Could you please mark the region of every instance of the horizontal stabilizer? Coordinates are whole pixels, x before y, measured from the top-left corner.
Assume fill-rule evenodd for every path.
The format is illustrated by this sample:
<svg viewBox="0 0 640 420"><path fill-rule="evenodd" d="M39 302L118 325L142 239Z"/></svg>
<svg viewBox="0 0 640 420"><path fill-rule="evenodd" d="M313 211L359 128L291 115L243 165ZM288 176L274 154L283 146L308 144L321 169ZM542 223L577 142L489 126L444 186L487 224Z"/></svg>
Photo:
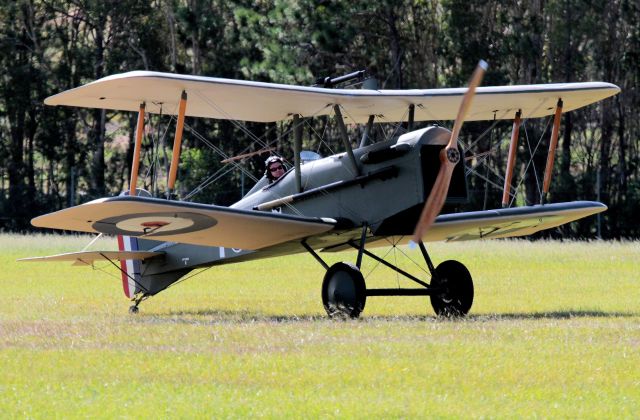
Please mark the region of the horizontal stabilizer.
<svg viewBox="0 0 640 420"><path fill-rule="evenodd" d="M34 218L32 222L33 226L74 231L140 237L153 240L251 250L257 249L326 232L332 229L336 222L332 219L293 216L284 214L237 209L219 206L141 197L120 196L95 200L84 204Z"/></svg>
<svg viewBox="0 0 640 420"><path fill-rule="evenodd" d="M74 265L91 265L96 261L115 260L119 261L132 260L145 260L162 256L165 252L135 251L79 251L48 256L32 257L19 259L16 261L25 262L37 262L60 261L69 261L74 262Z"/></svg>
<svg viewBox="0 0 640 420"><path fill-rule="evenodd" d="M420 89L400 90L333 89L258 82L145 71L135 71L109 76L47 98L44 104L131 111L137 112L141 103L146 103L147 113L177 114L182 91L188 94L186 116L261 122L271 122L285 120L296 114L307 117L333 114L333 105L340 105L350 122L366 123L370 115L378 116L377 120L388 122L406 121L408 105L415 105L414 121L432 121L455 120L461 99L467 88ZM523 118L535 118L552 115L559 99L563 101L563 113L594 103L618 93L621 89L613 84L601 82L573 83L480 87L466 117L466 121L503 119L513 119L519 109Z"/></svg>

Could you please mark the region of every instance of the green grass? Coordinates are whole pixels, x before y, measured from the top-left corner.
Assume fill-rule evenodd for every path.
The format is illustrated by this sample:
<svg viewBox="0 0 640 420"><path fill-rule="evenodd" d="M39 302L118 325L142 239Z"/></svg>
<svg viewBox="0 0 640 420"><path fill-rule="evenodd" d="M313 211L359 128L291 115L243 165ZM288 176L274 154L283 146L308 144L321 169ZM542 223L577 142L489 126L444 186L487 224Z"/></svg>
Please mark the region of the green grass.
<svg viewBox="0 0 640 420"><path fill-rule="evenodd" d="M370 298L361 319L354 321L327 321L319 296L323 270L311 256L303 255L213 268L142 303L139 315L130 317L115 268L100 264L107 273L60 263L15 263L16 258L82 249L88 237L26 236L0 235L0 288L0 418L227 417L498 417L635 418L640 410L640 243L495 241L429 245L435 262L454 258L465 262L474 278L476 297L469 317L453 321L435 319L427 297ZM371 287L413 286L390 271L377 268L366 279ZM414 274L421 272L399 251L386 256ZM354 261L354 253L327 256L328 261ZM369 259L363 268L365 275L375 266ZM401 249L418 261L419 252ZM113 248L113 239L97 246Z"/></svg>

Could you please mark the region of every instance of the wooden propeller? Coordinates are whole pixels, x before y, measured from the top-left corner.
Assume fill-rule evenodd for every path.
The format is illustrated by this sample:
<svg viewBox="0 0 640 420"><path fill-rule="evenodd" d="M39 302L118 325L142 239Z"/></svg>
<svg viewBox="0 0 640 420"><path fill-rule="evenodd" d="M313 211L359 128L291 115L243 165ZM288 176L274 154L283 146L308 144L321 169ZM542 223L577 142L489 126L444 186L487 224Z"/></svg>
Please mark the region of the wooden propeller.
<svg viewBox="0 0 640 420"><path fill-rule="evenodd" d="M468 110L475 94L475 90L480 84L488 65L485 61L481 60L478 64L471 77L469 83L468 88L463 98L452 130L450 139L447 145L440 153L440 160L441 162L438 174L423 209L419 220L415 228L412 240L416 243L420 241L442 209L448 193L451 177L456 164L460 161L460 155L457 143L458 136Z"/></svg>

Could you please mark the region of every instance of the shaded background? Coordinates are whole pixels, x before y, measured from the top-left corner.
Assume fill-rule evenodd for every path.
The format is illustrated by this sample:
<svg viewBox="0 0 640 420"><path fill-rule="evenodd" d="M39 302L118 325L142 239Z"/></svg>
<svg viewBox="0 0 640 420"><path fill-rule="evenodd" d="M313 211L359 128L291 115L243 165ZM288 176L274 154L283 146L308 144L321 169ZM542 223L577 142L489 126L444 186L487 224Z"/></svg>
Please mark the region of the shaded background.
<svg viewBox="0 0 640 420"><path fill-rule="evenodd" d="M603 238L639 238L637 215L640 208L638 94L640 67L640 6L637 1L537 0L523 1L459 0L385 1L376 0L328 1L100 0L0 1L0 224L0 229L19 231L29 229L29 219L37 215L128 189L136 114L107 111L43 106L43 98L110 74L134 70L150 70L305 85L312 85L317 78L366 69L387 89L456 87L464 85L479 58L491 63L483 85L592 81L612 82L623 88L620 95L563 116L550 201L601 200L610 208L601 218L600 233ZM181 198L224 205L232 203L252 186L251 177L234 167L220 162L225 157L263 148L244 133L246 127L291 162L290 123L237 125L231 122L188 119L177 190ZM465 124L462 139L468 146L470 209L499 207L511 126L511 122L490 122ZM526 121L521 130L518 164L514 183L518 185L517 205L537 203L550 132L549 119ZM157 194L163 194L175 122L168 117L152 116L148 120L139 185ZM324 118L311 118L304 124L304 148L326 155L341 149L332 122ZM595 217L546 234L589 238L599 233ZM257 155L242 162L247 173L259 178L266 155ZM402 133L403 126L378 127L377 140ZM351 127L352 140L359 141L359 127Z"/></svg>

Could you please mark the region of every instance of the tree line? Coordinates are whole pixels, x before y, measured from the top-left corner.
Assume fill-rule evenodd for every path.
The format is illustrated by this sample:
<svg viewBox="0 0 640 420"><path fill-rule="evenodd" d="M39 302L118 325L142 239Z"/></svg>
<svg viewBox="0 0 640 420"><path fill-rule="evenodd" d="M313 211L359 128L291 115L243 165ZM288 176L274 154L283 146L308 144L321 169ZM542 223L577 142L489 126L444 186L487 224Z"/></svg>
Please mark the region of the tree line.
<svg viewBox="0 0 640 420"><path fill-rule="evenodd" d="M554 233L572 237L638 238L640 229L635 219L640 203L639 151L640 4L633 0L594 2L587 0L402 0L319 0L0 0L0 161L0 230L26 230L32 217L128 189L136 115L111 111L43 106L46 97L108 75L133 70L149 70L293 84L312 85L317 78L366 69L384 89L462 87L480 58L491 63L483 85L592 81L607 81L621 86L622 93L595 105L563 115L550 201L601 200L610 207L597 225L593 217ZM230 204L251 187L252 179L260 176L266 154L257 154L235 164L221 164L222 158L259 150L267 146L291 160L291 123L245 124L188 118L177 190L179 197L218 204ZM487 122L464 125L472 209L500 207L511 122ZM549 120L527 120L523 126L516 170L517 204L539 203L539 179L544 169L549 138ZM172 141L173 118L154 115L148 117L139 186L162 195ZM336 128L327 118L312 118L304 123L304 148L327 154L340 149ZM378 128L377 138L388 138L404 128L390 124ZM353 140L361 128L353 127ZM248 129L260 140L247 136Z"/></svg>

